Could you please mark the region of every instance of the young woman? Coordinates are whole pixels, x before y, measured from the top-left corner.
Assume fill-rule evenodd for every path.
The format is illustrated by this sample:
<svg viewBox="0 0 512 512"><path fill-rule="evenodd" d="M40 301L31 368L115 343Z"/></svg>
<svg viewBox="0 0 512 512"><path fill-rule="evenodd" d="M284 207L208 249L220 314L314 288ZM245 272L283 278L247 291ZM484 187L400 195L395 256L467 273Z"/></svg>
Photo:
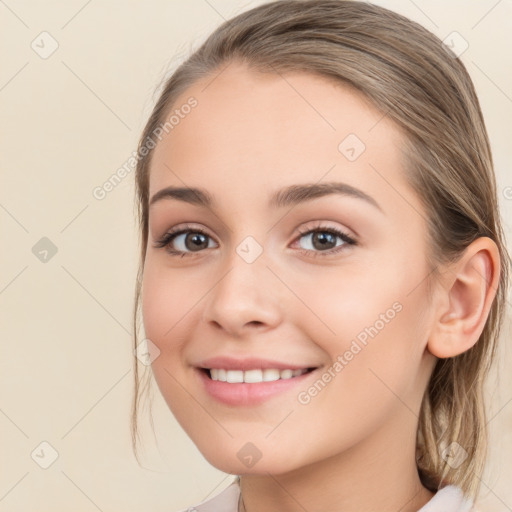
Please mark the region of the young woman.
<svg viewBox="0 0 512 512"><path fill-rule="evenodd" d="M464 65L438 38L411 20L369 3L338 0L285 0L261 5L224 23L168 79L140 139L136 181L142 249L136 296L135 329L141 312L155 379L167 405L209 463L237 477L222 493L190 510L203 511L413 512L473 510L486 453L486 422L482 386L494 354L505 304L510 263L502 234L490 148L477 97ZM133 435L135 445L139 383L136 371Z"/></svg>

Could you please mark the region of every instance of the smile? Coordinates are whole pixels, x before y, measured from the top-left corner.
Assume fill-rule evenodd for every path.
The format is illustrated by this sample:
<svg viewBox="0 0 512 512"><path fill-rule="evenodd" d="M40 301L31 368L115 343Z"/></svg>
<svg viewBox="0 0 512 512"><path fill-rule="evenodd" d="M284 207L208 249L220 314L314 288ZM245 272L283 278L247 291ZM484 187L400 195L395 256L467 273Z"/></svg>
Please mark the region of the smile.
<svg viewBox="0 0 512 512"><path fill-rule="evenodd" d="M297 386L305 386L305 380L313 379L319 369L314 367L308 368L281 369L271 368L255 368L244 370L217 368L203 368L195 369L204 390L211 399L229 406L257 406L272 399L277 399L289 392L296 392Z"/></svg>

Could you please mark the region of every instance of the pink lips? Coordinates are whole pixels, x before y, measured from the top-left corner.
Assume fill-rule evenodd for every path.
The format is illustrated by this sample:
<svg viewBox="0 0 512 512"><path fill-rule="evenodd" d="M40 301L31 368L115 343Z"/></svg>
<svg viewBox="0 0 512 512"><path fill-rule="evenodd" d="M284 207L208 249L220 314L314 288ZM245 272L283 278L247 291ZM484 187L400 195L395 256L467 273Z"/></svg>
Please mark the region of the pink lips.
<svg viewBox="0 0 512 512"><path fill-rule="evenodd" d="M268 382L246 383L231 383L212 380L207 369L246 370L260 369L295 370L315 367L307 364L301 365L278 361L258 358L236 359L229 357L215 357L202 361L196 368L199 377L205 390L211 397L224 404L234 406L247 406L259 404L269 399L294 388L310 376L314 372L309 372L295 377Z"/></svg>

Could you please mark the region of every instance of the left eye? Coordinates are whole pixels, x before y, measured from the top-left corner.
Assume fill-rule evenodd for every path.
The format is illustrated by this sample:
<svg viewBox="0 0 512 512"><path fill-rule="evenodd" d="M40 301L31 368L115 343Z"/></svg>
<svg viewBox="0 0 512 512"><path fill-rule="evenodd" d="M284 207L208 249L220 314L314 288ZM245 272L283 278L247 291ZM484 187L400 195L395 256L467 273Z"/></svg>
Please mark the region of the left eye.
<svg viewBox="0 0 512 512"><path fill-rule="evenodd" d="M349 245L355 245L356 241L351 237L345 233L334 228L316 228L303 233L298 240L306 239L306 247L302 247L304 251L308 251L330 253L338 252L342 246ZM337 239L342 241L340 243L336 243Z"/></svg>

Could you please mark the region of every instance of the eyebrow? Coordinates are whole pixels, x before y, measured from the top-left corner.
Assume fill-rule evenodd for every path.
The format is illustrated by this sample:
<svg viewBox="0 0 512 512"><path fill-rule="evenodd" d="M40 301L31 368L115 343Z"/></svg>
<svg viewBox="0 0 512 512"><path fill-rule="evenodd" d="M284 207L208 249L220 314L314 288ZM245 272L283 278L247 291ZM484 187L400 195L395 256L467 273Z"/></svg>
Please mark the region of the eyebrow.
<svg viewBox="0 0 512 512"><path fill-rule="evenodd" d="M339 182L325 182L327 183L297 184L286 187L275 192L269 200L268 207L273 208L282 208L290 205L294 205L325 196L335 194L361 199L373 206L383 213L382 209L375 199L359 189L347 184ZM161 200L168 199L183 201L194 205L206 207L215 207L216 203L214 199L209 192L203 189L194 187L179 187L169 186L155 193L152 197L149 203L149 207Z"/></svg>

